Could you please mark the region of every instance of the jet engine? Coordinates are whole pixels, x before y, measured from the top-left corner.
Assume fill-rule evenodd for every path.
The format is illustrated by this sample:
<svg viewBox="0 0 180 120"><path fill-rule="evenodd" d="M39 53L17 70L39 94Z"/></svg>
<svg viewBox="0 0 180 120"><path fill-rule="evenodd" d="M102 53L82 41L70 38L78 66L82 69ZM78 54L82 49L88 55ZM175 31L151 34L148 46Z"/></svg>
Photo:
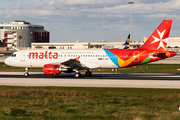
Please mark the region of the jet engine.
<svg viewBox="0 0 180 120"><path fill-rule="evenodd" d="M58 75L62 72L68 72L72 71L68 68L63 68L59 65L48 64L44 65L43 69L44 73L44 74L49 75Z"/></svg>

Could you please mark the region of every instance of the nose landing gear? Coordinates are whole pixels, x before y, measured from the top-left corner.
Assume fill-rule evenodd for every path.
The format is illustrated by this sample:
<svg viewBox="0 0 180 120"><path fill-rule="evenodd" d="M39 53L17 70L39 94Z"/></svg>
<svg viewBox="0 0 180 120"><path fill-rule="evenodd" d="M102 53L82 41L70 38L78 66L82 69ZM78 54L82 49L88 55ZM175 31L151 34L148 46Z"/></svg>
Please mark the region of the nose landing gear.
<svg viewBox="0 0 180 120"><path fill-rule="evenodd" d="M24 75L25 77L29 76L28 69L29 71L29 68L25 68L25 72Z"/></svg>

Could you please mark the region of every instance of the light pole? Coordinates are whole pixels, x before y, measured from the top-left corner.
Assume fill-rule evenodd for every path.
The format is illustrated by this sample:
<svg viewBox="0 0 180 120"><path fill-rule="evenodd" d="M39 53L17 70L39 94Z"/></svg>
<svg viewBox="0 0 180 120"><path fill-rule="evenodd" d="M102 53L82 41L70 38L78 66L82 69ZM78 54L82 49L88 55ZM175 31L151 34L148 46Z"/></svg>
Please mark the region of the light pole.
<svg viewBox="0 0 180 120"><path fill-rule="evenodd" d="M132 41L132 6L130 6L130 41ZM133 4L135 3L133 2L128 2L128 4L132 5Z"/></svg>

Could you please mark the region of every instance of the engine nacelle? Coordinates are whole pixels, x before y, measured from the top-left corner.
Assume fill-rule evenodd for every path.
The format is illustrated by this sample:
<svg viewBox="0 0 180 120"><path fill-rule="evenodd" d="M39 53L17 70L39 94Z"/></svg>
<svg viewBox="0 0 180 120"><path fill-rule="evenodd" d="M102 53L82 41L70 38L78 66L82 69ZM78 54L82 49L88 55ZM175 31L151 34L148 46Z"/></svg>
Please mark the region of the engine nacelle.
<svg viewBox="0 0 180 120"><path fill-rule="evenodd" d="M43 68L44 74L49 75L56 75L60 74L59 67L60 69L60 65L58 65L46 64L46 66L45 64Z"/></svg>
<svg viewBox="0 0 180 120"><path fill-rule="evenodd" d="M68 68L66 68L60 67L60 65L46 64L45 66L44 64L43 71L44 69L44 74L49 75L57 75L61 73L62 72L72 72L72 70Z"/></svg>

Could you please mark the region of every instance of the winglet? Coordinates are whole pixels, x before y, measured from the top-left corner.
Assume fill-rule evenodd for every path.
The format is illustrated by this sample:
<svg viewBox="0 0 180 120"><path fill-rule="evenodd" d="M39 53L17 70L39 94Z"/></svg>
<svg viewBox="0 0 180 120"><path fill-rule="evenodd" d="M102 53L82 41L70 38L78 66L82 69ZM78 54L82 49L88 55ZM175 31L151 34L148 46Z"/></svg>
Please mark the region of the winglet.
<svg viewBox="0 0 180 120"><path fill-rule="evenodd" d="M79 62L80 55L79 57L75 58L75 60Z"/></svg>

